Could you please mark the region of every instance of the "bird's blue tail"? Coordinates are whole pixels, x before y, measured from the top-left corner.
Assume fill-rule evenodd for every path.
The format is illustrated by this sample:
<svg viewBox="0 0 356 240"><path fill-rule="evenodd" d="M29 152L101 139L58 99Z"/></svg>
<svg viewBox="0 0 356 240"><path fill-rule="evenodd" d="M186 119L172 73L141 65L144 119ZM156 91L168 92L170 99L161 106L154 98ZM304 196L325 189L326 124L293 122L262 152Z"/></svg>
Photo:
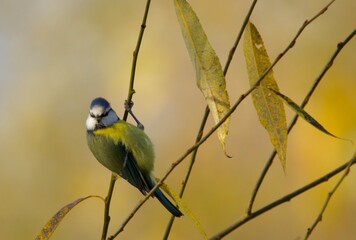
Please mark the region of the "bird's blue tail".
<svg viewBox="0 0 356 240"><path fill-rule="evenodd" d="M172 204L162 192L158 187L154 194L164 207L173 215L177 217L179 217L183 215L177 207Z"/></svg>

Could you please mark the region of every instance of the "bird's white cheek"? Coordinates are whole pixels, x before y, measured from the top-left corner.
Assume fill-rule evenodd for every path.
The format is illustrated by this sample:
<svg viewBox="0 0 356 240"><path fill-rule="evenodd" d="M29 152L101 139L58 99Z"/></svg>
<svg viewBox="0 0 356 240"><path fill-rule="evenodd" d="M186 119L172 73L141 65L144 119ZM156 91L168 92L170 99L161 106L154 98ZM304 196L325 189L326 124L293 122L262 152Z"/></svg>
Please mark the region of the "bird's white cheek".
<svg viewBox="0 0 356 240"><path fill-rule="evenodd" d="M86 126L87 130L94 130L97 124L97 120L89 115L86 121Z"/></svg>

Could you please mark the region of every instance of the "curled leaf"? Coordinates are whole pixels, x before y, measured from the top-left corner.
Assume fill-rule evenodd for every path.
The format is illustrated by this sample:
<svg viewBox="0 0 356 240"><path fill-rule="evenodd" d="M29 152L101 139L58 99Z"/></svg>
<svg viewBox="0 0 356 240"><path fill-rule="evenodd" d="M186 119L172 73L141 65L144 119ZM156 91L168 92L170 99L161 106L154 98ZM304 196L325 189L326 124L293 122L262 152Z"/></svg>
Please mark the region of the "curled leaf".
<svg viewBox="0 0 356 240"><path fill-rule="evenodd" d="M287 131L286 117L283 102L276 96L270 92L267 88L273 89L278 91L278 86L271 70L256 89L252 93L253 102L261 123L268 133L272 143L277 152L279 158L284 169L286 165ZM271 64L261 36L254 25L250 21L245 29L244 42L244 52L249 80L250 86L254 86L256 82L265 71L269 68Z"/></svg>
<svg viewBox="0 0 356 240"><path fill-rule="evenodd" d="M98 196L91 195L83 198L80 198L68 204L60 209L47 223L36 238L36 240L45 240L50 239L55 230L66 215L68 212L78 204L83 201L89 198L93 197L102 199L105 203L105 201L102 197Z"/></svg>
<svg viewBox="0 0 356 240"><path fill-rule="evenodd" d="M220 62L203 29L196 14L187 1L183 0L174 0L176 12L186 46L195 69L197 82L198 87L203 94L206 100L215 123L218 123L226 114L229 111L230 107L229 97L227 92L225 79ZM228 118L217 130L218 137L226 156L225 139L228 134L229 124L230 118Z"/></svg>

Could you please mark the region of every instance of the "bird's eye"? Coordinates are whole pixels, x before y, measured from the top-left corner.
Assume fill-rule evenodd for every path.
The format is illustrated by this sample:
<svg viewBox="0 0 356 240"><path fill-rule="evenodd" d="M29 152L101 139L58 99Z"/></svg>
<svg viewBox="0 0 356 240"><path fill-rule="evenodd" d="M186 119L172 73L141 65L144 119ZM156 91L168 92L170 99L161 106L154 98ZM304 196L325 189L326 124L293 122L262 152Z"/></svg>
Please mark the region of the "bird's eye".
<svg viewBox="0 0 356 240"><path fill-rule="evenodd" d="M95 118L95 115L91 112L89 113L90 117Z"/></svg>
<svg viewBox="0 0 356 240"><path fill-rule="evenodd" d="M100 117L104 117L108 116L109 113L111 109L107 111L100 115Z"/></svg>

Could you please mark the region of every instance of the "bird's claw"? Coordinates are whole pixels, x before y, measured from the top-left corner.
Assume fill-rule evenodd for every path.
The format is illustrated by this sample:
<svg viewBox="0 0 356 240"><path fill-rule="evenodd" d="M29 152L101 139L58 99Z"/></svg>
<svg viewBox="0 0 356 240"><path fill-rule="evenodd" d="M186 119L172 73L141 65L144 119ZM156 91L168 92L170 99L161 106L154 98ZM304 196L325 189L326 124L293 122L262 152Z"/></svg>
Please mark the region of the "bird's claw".
<svg viewBox="0 0 356 240"><path fill-rule="evenodd" d="M139 122L138 124L137 122L137 127L141 129L142 130L144 130L144 125Z"/></svg>
<svg viewBox="0 0 356 240"><path fill-rule="evenodd" d="M134 104L134 102L132 101L129 102L128 100L125 100L124 105L124 107L127 112L131 112L132 108Z"/></svg>
<svg viewBox="0 0 356 240"><path fill-rule="evenodd" d="M137 127L141 129L142 130L144 130L144 127L135 116L132 111L132 108L134 104L134 102L132 101L129 102L128 100L125 100L124 105L125 111L126 111L133 117L137 124Z"/></svg>

